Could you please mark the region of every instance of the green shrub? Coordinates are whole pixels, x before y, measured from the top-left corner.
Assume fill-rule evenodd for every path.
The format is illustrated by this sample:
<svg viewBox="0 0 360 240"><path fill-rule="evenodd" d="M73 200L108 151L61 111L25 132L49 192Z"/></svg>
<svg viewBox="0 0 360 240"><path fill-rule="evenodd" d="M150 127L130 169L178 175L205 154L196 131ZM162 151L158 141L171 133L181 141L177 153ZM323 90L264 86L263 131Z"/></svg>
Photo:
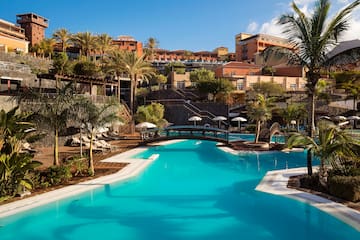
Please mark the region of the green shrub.
<svg viewBox="0 0 360 240"><path fill-rule="evenodd" d="M245 131L254 133L256 129L256 125L254 124L249 124L245 127Z"/></svg>
<svg viewBox="0 0 360 240"><path fill-rule="evenodd" d="M330 193L331 194L335 196L349 201L356 202L360 201L360 176L332 176L328 178L329 191Z"/></svg>
<svg viewBox="0 0 360 240"><path fill-rule="evenodd" d="M70 170L70 166L66 165L61 165L59 166L53 166L49 167L46 171L42 172L40 182L43 187L52 186L62 184L68 182L72 177L71 171Z"/></svg>
<svg viewBox="0 0 360 240"><path fill-rule="evenodd" d="M308 175L305 175L300 178L300 187L308 189L310 189L321 192L327 192L327 189L323 186L321 184L319 180L319 177L318 173L316 173L310 176Z"/></svg>
<svg viewBox="0 0 360 240"><path fill-rule="evenodd" d="M75 176L85 176L83 175L87 174L88 164L88 160L84 157L76 156L69 159L66 162L66 163L70 168L70 170L74 177Z"/></svg>

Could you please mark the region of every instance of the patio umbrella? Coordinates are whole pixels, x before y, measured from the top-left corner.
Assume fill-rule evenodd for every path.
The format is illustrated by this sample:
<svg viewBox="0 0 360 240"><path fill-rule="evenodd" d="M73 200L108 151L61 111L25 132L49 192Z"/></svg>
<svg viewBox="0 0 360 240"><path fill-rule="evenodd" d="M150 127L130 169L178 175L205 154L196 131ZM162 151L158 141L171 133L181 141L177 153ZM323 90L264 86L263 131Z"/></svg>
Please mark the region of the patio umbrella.
<svg viewBox="0 0 360 240"><path fill-rule="evenodd" d="M352 116L348 117L347 116L347 120L353 120L353 127L355 130L356 126L356 121L360 120L360 117L355 115Z"/></svg>
<svg viewBox="0 0 360 240"><path fill-rule="evenodd" d="M188 121L190 121L194 122L194 126L196 126L196 122L199 121L203 120L202 119L201 117L197 116L193 116L189 118Z"/></svg>
<svg viewBox="0 0 360 240"><path fill-rule="evenodd" d="M345 121L347 118L344 116L336 116L335 115L334 120L339 121Z"/></svg>
<svg viewBox="0 0 360 240"><path fill-rule="evenodd" d="M217 116L212 119L214 121L218 121L218 126L220 129L220 123L221 121L225 121L228 119L226 117L222 116Z"/></svg>
<svg viewBox="0 0 360 240"><path fill-rule="evenodd" d="M356 115L348 117L347 116L347 120L360 120L360 117L358 116L354 116Z"/></svg>
<svg viewBox="0 0 360 240"><path fill-rule="evenodd" d="M149 122L143 122L138 124L134 127L142 129L147 128L145 129L150 128L154 128L158 127L154 124Z"/></svg>
<svg viewBox="0 0 360 240"><path fill-rule="evenodd" d="M231 120L232 121L237 121L238 122L238 126L240 132L241 130L241 122L246 122L247 120L248 119L238 116L240 117L236 117Z"/></svg>

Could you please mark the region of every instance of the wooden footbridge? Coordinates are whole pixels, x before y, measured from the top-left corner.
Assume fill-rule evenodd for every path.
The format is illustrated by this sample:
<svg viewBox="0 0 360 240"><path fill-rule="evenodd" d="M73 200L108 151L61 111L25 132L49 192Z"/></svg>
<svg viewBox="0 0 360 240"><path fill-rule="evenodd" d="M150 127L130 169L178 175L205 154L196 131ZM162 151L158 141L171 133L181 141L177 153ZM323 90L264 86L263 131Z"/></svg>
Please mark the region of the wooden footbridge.
<svg viewBox="0 0 360 240"><path fill-rule="evenodd" d="M202 126L195 126L185 125L183 126L171 126L161 130L156 128L157 129L150 129L141 132L141 136L144 144L168 140L179 139L191 139L206 140L220 142L228 144L229 142L229 131L223 129L206 127Z"/></svg>

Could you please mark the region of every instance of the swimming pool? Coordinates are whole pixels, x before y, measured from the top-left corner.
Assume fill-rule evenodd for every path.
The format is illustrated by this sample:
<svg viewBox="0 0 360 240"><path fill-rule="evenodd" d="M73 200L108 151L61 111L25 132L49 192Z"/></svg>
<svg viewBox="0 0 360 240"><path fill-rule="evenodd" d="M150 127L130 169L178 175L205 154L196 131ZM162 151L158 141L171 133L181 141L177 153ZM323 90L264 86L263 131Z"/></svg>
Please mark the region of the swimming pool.
<svg viewBox="0 0 360 240"><path fill-rule="evenodd" d="M2 240L13 239L63 239L129 239L133 240L154 239L176 240L181 239L316 239L360 239L360 233L346 224L315 208L301 202L256 191L254 189L268 170L304 166L305 162L305 154L301 152L293 153L272 152L264 153L248 152L236 156L223 152L215 147L215 143L204 141L185 141L174 144L152 148L136 156L146 158L155 153L160 154L159 158L139 176L125 182L105 186L78 196L63 200L29 211L0 220L0 236Z"/></svg>

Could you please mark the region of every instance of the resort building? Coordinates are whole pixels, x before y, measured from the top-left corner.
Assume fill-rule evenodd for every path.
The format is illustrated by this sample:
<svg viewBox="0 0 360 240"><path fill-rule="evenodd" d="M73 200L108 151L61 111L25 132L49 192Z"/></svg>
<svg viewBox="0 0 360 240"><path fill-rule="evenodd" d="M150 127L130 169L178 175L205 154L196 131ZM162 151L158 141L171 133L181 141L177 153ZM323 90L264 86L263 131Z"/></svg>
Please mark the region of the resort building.
<svg viewBox="0 0 360 240"><path fill-rule="evenodd" d="M215 76L218 78L231 78L236 75L236 76L243 75L260 75L261 71L261 66L256 65L242 62L230 62L225 64L224 64L216 69L215 72Z"/></svg>
<svg viewBox="0 0 360 240"><path fill-rule="evenodd" d="M0 52L22 52L27 53L28 51L29 42L27 40L26 42L25 32L22 28L14 24L1 19L0 20Z"/></svg>
<svg viewBox="0 0 360 240"><path fill-rule="evenodd" d="M228 48L222 46L220 47L219 47L215 49L214 50L214 51L217 55L218 57L227 56L229 52L228 53Z"/></svg>
<svg viewBox="0 0 360 240"><path fill-rule="evenodd" d="M143 53L143 47L141 42L136 40L131 36L119 36L118 39L114 40L113 41L113 45L117 47L118 47L118 49L126 51L131 51L136 52L138 56L141 56Z"/></svg>
<svg viewBox="0 0 360 240"><path fill-rule="evenodd" d="M207 51L193 52L185 50L177 50L173 51L162 49L155 49L154 52L153 62L164 62L179 61L200 62L214 62L218 61L218 58L217 53Z"/></svg>
<svg viewBox="0 0 360 240"><path fill-rule="evenodd" d="M36 44L40 43L45 37L45 30L48 26L48 20L45 18L33 13L26 13L24 14L20 14L16 16L17 18L17 23L25 30L25 34L26 38L30 43L30 46L34 46Z"/></svg>
<svg viewBox="0 0 360 240"><path fill-rule="evenodd" d="M285 47L286 48L293 49L293 46L285 39L265 34L259 34L253 35L244 33L240 33L235 36L236 61L240 61L255 62L257 53L258 54L268 47L273 46Z"/></svg>
<svg viewBox="0 0 360 240"><path fill-rule="evenodd" d="M215 76L218 78L226 78L230 79L236 89L242 91L246 91L251 89L254 83L263 82L271 82L276 83L280 85L287 91L298 91L302 92L305 91L306 82L305 74L302 67L296 66L292 66L282 65L277 67L274 72L276 74L273 76L262 75L262 67L258 65L248 63L240 62L230 62L218 67L215 71Z"/></svg>
<svg viewBox="0 0 360 240"><path fill-rule="evenodd" d="M175 89L185 89L186 87L190 87L192 83L191 84L190 77L190 72L180 73L175 72L177 71L171 71L169 75L169 82L170 88Z"/></svg>

